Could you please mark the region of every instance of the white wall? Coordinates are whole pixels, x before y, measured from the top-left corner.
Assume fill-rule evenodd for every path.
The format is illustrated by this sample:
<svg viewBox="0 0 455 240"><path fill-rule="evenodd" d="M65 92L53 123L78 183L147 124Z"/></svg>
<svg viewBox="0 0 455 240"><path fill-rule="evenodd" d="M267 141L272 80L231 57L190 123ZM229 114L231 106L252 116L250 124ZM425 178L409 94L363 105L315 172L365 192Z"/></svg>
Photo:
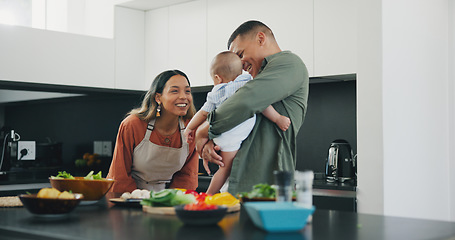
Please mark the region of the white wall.
<svg viewBox="0 0 455 240"><path fill-rule="evenodd" d="M452 66L455 66L455 0L450 0L448 9L449 13L449 52L449 71L449 85L448 90L452 93L449 96L449 127L450 131L449 140L449 148L455 146L455 82L455 68ZM450 174L450 181L449 185L450 195L449 199L452 203L450 206L450 219L455 221L455 206L453 202L455 202L455 174ZM455 169L455 154L453 151L449 151L449 169Z"/></svg>
<svg viewBox="0 0 455 240"><path fill-rule="evenodd" d="M363 0L358 2L358 18L357 81L357 151L358 167L357 171L358 179L357 195L359 212L373 214L383 214L384 210L384 188L383 181L384 171L383 127L382 84L383 75L382 70L382 12L381 1L375 0Z"/></svg>
<svg viewBox="0 0 455 240"><path fill-rule="evenodd" d="M393 216L446 220L455 220L448 210L454 207L455 202L451 195L450 181L453 177L449 167L454 163L449 154L450 149L449 140L454 134L450 131L449 108L452 104L449 100L455 93L449 89L449 82L454 82L453 78L449 79L448 72L448 0L429 0L423 1L401 0L371 0L359 2L359 60L358 71L358 117L359 187L359 212L376 213ZM367 35L372 35L379 38L375 40ZM380 50L370 48L377 45ZM375 89L367 84L379 87Z"/></svg>

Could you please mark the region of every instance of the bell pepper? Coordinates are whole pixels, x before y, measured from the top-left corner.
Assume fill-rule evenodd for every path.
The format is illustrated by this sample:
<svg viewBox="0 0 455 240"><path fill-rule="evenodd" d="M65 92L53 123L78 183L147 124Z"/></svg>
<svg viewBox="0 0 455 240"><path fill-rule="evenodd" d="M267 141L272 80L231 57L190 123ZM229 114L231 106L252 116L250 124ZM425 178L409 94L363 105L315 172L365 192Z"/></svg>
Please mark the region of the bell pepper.
<svg viewBox="0 0 455 240"><path fill-rule="evenodd" d="M219 205L226 206L233 206L239 203L240 201L229 193L227 192L222 192L224 193L219 193L215 194L212 196L208 196L205 198L205 202L209 204Z"/></svg>

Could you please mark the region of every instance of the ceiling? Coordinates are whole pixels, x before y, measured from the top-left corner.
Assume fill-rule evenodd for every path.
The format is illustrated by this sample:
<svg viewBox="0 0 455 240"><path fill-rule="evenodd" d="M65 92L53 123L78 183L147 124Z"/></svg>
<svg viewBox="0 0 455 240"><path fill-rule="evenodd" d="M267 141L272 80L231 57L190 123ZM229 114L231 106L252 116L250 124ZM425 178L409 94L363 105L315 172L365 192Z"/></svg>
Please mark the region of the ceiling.
<svg viewBox="0 0 455 240"><path fill-rule="evenodd" d="M117 6L127 7L130 8L142 10L148 10L160 8L172 5L174 5L186 2L195 1L193 0L130 0L132 1L124 0L117 0L116 3Z"/></svg>

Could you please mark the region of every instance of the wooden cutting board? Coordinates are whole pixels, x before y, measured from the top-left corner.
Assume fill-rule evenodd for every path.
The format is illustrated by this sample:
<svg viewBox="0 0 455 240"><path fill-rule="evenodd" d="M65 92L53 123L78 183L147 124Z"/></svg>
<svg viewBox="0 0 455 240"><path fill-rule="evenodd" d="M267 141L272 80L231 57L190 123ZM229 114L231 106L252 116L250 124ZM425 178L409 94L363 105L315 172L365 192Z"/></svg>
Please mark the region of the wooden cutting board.
<svg viewBox="0 0 455 240"><path fill-rule="evenodd" d="M175 215L175 211L174 207L159 207L145 206L146 205L142 206L143 212L145 212L153 214L166 215ZM228 207L227 213L228 212L235 212L240 210L240 204L236 204L236 205Z"/></svg>
<svg viewBox="0 0 455 240"><path fill-rule="evenodd" d="M0 197L0 207L22 207L23 205L19 198L20 197L14 196L9 196L5 197Z"/></svg>

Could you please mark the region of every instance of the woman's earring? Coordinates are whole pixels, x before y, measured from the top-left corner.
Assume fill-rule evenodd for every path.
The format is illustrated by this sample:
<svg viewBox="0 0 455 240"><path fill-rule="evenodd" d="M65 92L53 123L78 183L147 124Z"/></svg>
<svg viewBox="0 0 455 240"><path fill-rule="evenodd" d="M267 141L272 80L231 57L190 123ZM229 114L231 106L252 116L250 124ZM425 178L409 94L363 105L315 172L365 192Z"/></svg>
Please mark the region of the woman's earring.
<svg viewBox="0 0 455 240"><path fill-rule="evenodd" d="M158 106L156 110L156 117L160 117L161 105L162 104L158 104Z"/></svg>

